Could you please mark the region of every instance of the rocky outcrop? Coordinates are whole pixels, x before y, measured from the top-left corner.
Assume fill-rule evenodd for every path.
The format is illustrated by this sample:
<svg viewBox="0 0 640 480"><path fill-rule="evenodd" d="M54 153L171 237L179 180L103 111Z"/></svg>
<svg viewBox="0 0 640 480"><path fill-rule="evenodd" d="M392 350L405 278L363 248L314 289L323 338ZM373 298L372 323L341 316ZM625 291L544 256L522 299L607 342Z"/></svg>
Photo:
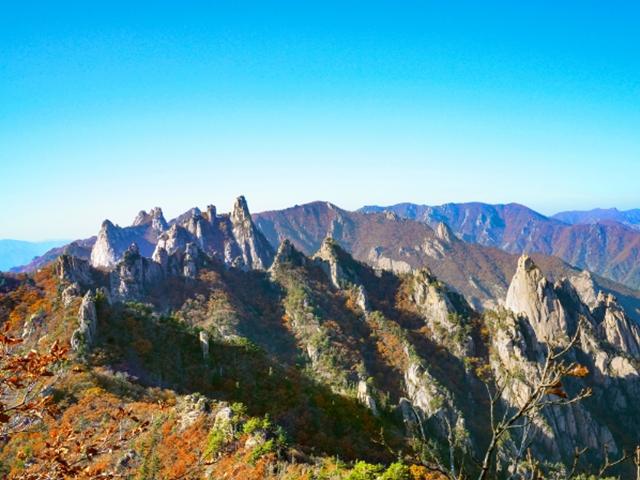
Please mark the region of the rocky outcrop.
<svg viewBox="0 0 640 480"><path fill-rule="evenodd" d="M174 223L169 229L160 236L153 253L152 258L157 261L160 254L158 252L163 249L169 256L177 252L184 250L187 244L191 242L192 237L186 229Z"/></svg>
<svg viewBox="0 0 640 480"><path fill-rule="evenodd" d="M465 443L469 440L455 437L462 432L466 432L465 420L462 414L455 406L449 391L434 378L426 367L406 345L405 352L409 362L408 367L404 372L404 383L407 396L407 404L400 403L400 407L406 422L412 418L412 412L419 429L420 434L425 440L425 431L428 430L443 440L448 438L459 444Z"/></svg>
<svg viewBox="0 0 640 480"><path fill-rule="evenodd" d="M230 266L246 269L266 270L272 264L274 252L272 247L254 224L244 197L238 197L232 211L229 215L218 215L215 206L209 205L204 213L196 207L179 216L170 222L166 221L160 208L156 207L148 213L144 210L139 212L130 227L120 227L107 220L103 223L91 252L91 266L105 270L112 270L123 257L129 246L133 243L137 245L141 256L153 258L158 263L163 263L163 250L169 256L177 253L186 254L187 244L194 244L201 252ZM192 250L187 255L193 255Z"/></svg>
<svg viewBox="0 0 640 480"><path fill-rule="evenodd" d="M385 249L382 247L375 247L370 250L366 260L369 264L375 268L382 270L390 271L397 274L401 274L410 272L413 269L409 263L402 260L394 259L389 256L385 255Z"/></svg>
<svg viewBox="0 0 640 480"><path fill-rule="evenodd" d="M307 257L297 250L289 240L285 239L280 244L269 271L273 274L279 267L289 265L302 266L307 264Z"/></svg>
<svg viewBox="0 0 640 480"><path fill-rule="evenodd" d="M599 325L598 330L601 336L610 344L616 347L625 353L637 359L640 359L640 332L637 324L631 322L613 295L600 292L597 298L597 306L594 313L602 319Z"/></svg>
<svg viewBox="0 0 640 480"><path fill-rule="evenodd" d="M379 414L376 403L369 386L366 381L362 379L358 381L357 388L357 396L358 400L370 410L376 416L380 415Z"/></svg>
<svg viewBox="0 0 640 480"><path fill-rule="evenodd" d="M199 341L204 361L208 360L209 356L209 335L204 331L200 331L199 334Z"/></svg>
<svg viewBox="0 0 640 480"><path fill-rule="evenodd" d="M150 256L159 237L167 226L160 209L154 209L150 215L143 211L136 218L137 224L129 227L120 227L107 220L103 222L95 243L91 251L90 262L93 267L103 269L112 269L122 257L132 243L136 244L144 256Z"/></svg>
<svg viewBox="0 0 640 480"><path fill-rule="evenodd" d="M595 283L592 274L586 270L577 275L573 276L569 278L569 281L575 290L581 301L590 309L595 309L598 305L598 297Z"/></svg>
<svg viewBox="0 0 640 480"><path fill-rule="evenodd" d="M491 363L497 378L506 383L507 387L503 393L503 400L510 406L519 408L526 402L532 390L532 384L539 375L541 366L547 353L547 344L536 336L535 330L527 317L516 317L508 312L502 312L502 318L493 325L493 342L494 352ZM598 456L598 450L603 445L608 445L610 454L617 450L617 445L610 430L593 417L584 404L576 403L568 406L548 408L533 418L533 436L536 440L533 447L539 453L555 461L571 458L576 446L592 448Z"/></svg>
<svg viewBox="0 0 640 480"><path fill-rule="evenodd" d="M242 259L242 265L246 268L250 269L265 270L270 266L273 260L273 251L271 246L266 239L253 223L245 198L241 196L236 199L229 218L232 226L233 235L240 252Z"/></svg>
<svg viewBox="0 0 640 480"><path fill-rule="evenodd" d="M162 209L159 207L154 207L148 214L145 210L140 211L134 220L132 226L150 225L152 229L158 232L162 232L168 228L168 225L163 215Z"/></svg>
<svg viewBox="0 0 640 480"><path fill-rule="evenodd" d="M501 314L501 319L494 324L492 365L499 379L507 373L512 378L503 398L509 405L522 406L530 391L532 381L539 375L541 365L549 348L564 344L577 328L577 322L581 320L580 342L567 353L567 361L579 361L587 366L592 375L594 394L591 403L580 402L567 406L546 409L534 422L540 438L536 448L544 448L548 457L560 460L569 458L576 446L592 448L595 456L602 455L602 445L607 445L610 453L620 448L609 427L604 425L598 415L638 415L631 412L635 397L640 394L640 376L634 361L640 351L640 336L637 326L629 320L613 296L599 292L596 296L593 280L589 274L583 273L576 277L560 281L553 285L545 279L529 257L523 256L520 260L507 296L506 306L517 316L507 310Z"/></svg>
<svg viewBox="0 0 640 480"><path fill-rule="evenodd" d="M326 237L319 250L313 258L320 260L320 264L326 272L333 286L338 289L346 287L350 285L355 285L359 284L359 280L355 271L349 264L355 261L338 246L338 245L331 237Z"/></svg>
<svg viewBox="0 0 640 480"><path fill-rule="evenodd" d="M458 312L451 299L455 293L451 292L426 269L420 269L413 274L411 298L430 331L433 338L438 343L446 346L458 356L462 356L470 354L473 348L473 341L470 335L470 329L468 315L470 307L464 312ZM460 298L461 302L465 300Z"/></svg>
<svg viewBox="0 0 640 480"><path fill-rule="evenodd" d="M28 339L34 335L36 331L40 329L44 323L45 317L44 312L38 312L40 313L35 313L29 316L24 322L21 337L24 340Z"/></svg>
<svg viewBox="0 0 640 480"><path fill-rule="evenodd" d="M97 330L97 315L95 303L95 295L89 290L83 298L78 314L79 327L73 332L71 340L71 346L74 351L79 352L92 346L95 341Z"/></svg>
<svg viewBox="0 0 640 480"><path fill-rule="evenodd" d="M333 287L337 289L344 289L355 288L355 304L366 314L370 313L370 308L368 296L365 288L357 272L361 271L365 268L356 261L345 251L330 237L326 237L317 253L313 257L326 274Z"/></svg>
<svg viewBox="0 0 640 480"><path fill-rule="evenodd" d="M111 295L114 300L139 300L144 298L146 287L151 284L159 280L163 277L163 272L160 265L141 256L136 243L129 246L122 259L115 267L110 275L110 291Z"/></svg>
<svg viewBox="0 0 640 480"><path fill-rule="evenodd" d="M452 242L455 237L454 233L452 231L446 223L442 222L438 222L435 228L436 237L444 242L448 243Z"/></svg>
<svg viewBox="0 0 640 480"><path fill-rule="evenodd" d="M505 306L516 314L527 316L538 338L542 340L566 341L573 332L576 326L568 316L557 295L553 284L548 281L529 256L524 255L519 258L517 269L508 289Z"/></svg>
<svg viewBox="0 0 640 480"><path fill-rule="evenodd" d="M66 286L62 292L61 297L63 305L66 307L70 306L76 297L80 295L81 290L79 285L77 283L73 283L73 284Z"/></svg>
<svg viewBox="0 0 640 480"><path fill-rule="evenodd" d="M197 246L192 243L186 245L184 254L183 263L183 275L188 278L195 278L197 274L198 270L199 250Z"/></svg>
<svg viewBox="0 0 640 480"><path fill-rule="evenodd" d="M178 430L182 432L205 416L209 410L209 405L205 397L196 393L184 396L185 397L179 397L176 407L178 418Z"/></svg>
<svg viewBox="0 0 640 480"><path fill-rule="evenodd" d="M89 262L76 257L64 254L59 257L56 262L56 270L58 277L63 283L81 285L89 285L93 283L93 274Z"/></svg>
<svg viewBox="0 0 640 480"><path fill-rule="evenodd" d="M91 265L97 268L112 268L116 264L119 254L118 250L123 239L120 231L109 220L105 220L102 225L91 253Z"/></svg>

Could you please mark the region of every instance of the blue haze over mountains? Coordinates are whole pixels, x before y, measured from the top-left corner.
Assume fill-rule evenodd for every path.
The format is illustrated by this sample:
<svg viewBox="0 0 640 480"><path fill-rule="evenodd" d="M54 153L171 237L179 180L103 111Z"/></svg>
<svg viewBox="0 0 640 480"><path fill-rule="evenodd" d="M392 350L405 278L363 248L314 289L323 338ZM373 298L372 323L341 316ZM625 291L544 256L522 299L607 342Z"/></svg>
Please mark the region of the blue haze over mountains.
<svg viewBox="0 0 640 480"><path fill-rule="evenodd" d="M66 244L70 240L54 240L37 242L33 242L20 240L4 239L0 239L0 271L5 271L17 266L30 262L33 258L41 255L53 248Z"/></svg>

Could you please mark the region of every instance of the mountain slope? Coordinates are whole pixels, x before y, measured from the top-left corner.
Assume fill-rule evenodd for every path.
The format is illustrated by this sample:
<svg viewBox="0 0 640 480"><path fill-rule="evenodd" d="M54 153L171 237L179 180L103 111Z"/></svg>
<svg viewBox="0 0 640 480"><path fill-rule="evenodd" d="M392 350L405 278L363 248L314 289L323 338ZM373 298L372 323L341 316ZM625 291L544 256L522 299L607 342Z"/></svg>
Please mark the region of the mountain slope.
<svg viewBox="0 0 640 480"><path fill-rule="evenodd" d="M478 203L453 204L430 206L410 204L400 204L387 207L366 206L360 211L367 212L390 211L402 217L420 221L434 227L440 222L446 223L458 237L466 241L501 249L511 253L538 253L558 257L579 268L586 269L635 289L640 288L640 232L615 222L579 225L569 225L557 219L547 217L519 204L493 205Z"/></svg>

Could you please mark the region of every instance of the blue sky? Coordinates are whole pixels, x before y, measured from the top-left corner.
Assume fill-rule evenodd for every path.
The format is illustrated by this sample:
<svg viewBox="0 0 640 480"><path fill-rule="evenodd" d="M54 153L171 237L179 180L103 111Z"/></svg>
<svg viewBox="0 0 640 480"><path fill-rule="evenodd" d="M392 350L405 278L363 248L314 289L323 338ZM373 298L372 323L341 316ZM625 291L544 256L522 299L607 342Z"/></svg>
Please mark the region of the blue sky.
<svg viewBox="0 0 640 480"><path fill-rule="evenodd" d="M162 205L168 218L195 205L214 204L227 211L236 195L245 194L253 211L285 207L323 198L346 208L406 201L435 204L451 201L521 202L548 214L565 209L601 207L640 208L640 6L635 2L482 2L206 2L178 6L160 2L23 2L4 2L0 12L0 238L72 238L93 235L104 217L128 225L139 209Z"/></svg>

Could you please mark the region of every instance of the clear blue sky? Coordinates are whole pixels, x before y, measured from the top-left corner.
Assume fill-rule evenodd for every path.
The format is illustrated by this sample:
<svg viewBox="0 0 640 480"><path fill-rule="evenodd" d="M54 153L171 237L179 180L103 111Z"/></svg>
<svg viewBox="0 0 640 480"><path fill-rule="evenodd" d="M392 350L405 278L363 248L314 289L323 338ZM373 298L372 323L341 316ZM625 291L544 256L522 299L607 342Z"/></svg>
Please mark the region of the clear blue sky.
<svg viewBox="0 0 640 480"><path fill-rule="evenodd" d="M0 15L0 238L73 238L95 234L103 217L127 225L139 209L162 205L168 218L195 205L215 204L224 212L237 194L245 194L253 211L285 207L321 198L347 208L405 201L434 204L452 201L521 202L548 214L561 209L640 206L640 3L632 2L579 1L493 2L213 2L176 6L157 2L3 2Z"/></svg>

